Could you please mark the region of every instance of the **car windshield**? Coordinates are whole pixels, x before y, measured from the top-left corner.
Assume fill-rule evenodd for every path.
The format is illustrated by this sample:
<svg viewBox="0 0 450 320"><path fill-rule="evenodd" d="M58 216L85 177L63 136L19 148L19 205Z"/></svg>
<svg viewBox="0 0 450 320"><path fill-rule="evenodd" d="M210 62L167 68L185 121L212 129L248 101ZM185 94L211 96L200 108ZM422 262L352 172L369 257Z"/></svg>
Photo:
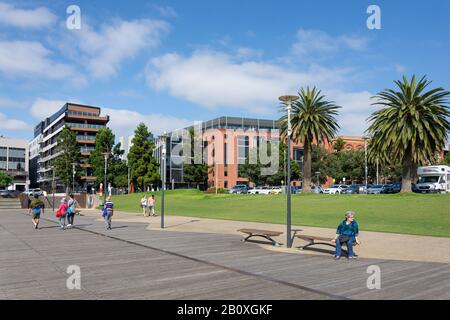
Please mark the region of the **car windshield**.
<svg viewBox="0 0 450 320"><path fill-rule="evenodd" d="M421 178L420 176L418 183L436 183L438 182L440 177L438 176L422 176Z"/></svg>
<svg viewBox="0 0 450 320"><path fill-rule="evenodd" d="M384 186L382 185L374 185L369 188L376 189L381 188Z"/></svg>

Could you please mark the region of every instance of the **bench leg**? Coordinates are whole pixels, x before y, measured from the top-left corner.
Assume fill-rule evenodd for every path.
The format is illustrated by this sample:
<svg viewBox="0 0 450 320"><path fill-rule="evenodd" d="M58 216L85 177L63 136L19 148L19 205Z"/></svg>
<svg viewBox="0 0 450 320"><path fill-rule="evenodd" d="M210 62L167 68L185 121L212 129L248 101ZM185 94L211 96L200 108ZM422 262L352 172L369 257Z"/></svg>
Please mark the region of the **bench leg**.
<svg viewBox="0 0 450 320"><path fill-rule="evenodd" d="M247 238L240 240L244 242L249 241L250 238L255 237L261 237L267 240L274 246L280 246L280 244L270 237L269 236L261 235L255 235L253 234L248 236L246 237Z"/></svg>

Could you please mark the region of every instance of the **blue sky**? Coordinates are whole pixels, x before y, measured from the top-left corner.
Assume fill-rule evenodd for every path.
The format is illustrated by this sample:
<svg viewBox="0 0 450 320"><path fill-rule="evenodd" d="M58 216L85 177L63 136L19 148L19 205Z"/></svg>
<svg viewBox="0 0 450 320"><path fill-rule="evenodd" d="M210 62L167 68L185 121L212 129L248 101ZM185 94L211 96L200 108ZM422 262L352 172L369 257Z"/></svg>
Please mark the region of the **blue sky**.
<svg viewBox="0 0 450 320"><path fill-rule="evenodd" d="M145 122L155 134L222 115L273 118L279 117L277 96L288 93L296 93L301 86L318 86L328 98L343 106L339 118L341 135L361 135L367 126L365 119L376 109L370 103L370 96L393 85L392 81L404 75L427 75L434 85L450 89L450 2L446 1L271 1L199 0L181 1L16 1L0 0L0 135L31 139L34 125L45 115L51 114L66 101L71 101L100 106L111 116L111 127L118 136L131 133L139 121ZM66 8L73 3L81 8L81 30L69 30L66 26ZM367 7L373 3L381 8L381 30L369 30L366 25Z"/></svg>

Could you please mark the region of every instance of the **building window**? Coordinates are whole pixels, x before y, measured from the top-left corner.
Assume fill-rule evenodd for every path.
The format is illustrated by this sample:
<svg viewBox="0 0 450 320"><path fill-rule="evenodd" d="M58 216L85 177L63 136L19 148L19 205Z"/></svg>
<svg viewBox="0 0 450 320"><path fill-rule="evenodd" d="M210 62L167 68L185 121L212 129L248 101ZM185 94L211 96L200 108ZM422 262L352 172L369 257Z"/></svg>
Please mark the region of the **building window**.
<svg viewBox="0 0 450 320"><path fill-rule="evenodd" d="M301 162L303 157L303 149L299 148L293 148L293 160L297 162Z"/></svg>

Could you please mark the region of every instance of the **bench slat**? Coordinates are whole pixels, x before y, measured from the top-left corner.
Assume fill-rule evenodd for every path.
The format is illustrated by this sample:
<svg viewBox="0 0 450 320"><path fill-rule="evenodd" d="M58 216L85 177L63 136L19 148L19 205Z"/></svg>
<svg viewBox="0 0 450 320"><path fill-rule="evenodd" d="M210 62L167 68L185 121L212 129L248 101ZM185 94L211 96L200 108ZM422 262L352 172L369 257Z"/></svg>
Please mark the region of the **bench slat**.
<svg viewBox="0 0 450 320"><path fill-rule="evenodd" d="M272 236L278 236L282 234L283 234L283 232L271 231L267 230L253 229L239 229L237 231L249 234L258 234Z"/></svg>
<svg viewBox="0 0 450 320"><path fill-rule="evenodd" d="M318 236L314 236L306 235L296 234L295 237L306 240L315 240L326 241L330 241L334 239L332 238Z"/></svg>

